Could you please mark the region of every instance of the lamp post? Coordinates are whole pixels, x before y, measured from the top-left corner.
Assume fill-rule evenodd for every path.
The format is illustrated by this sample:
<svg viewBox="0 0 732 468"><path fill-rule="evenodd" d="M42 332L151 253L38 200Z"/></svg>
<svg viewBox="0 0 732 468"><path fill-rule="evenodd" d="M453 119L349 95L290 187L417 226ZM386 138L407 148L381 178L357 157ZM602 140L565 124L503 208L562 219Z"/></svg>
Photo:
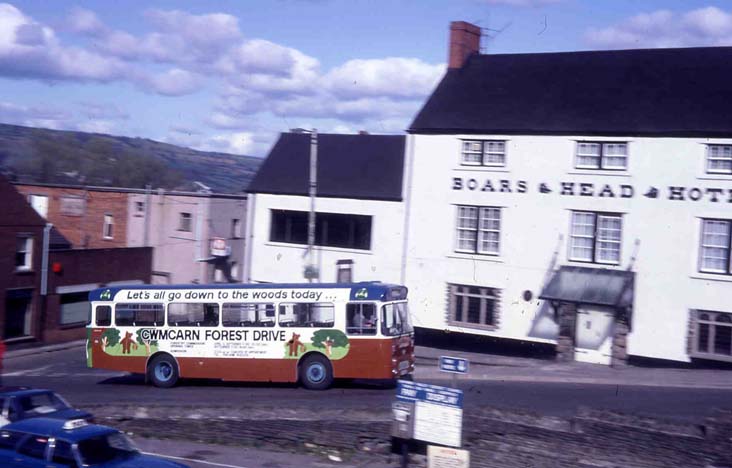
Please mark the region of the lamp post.
<svg viewBox="0 0 732 468"><path fill-rule="evenodd" d="M310 282L319 278L319 274L318 269L315 264L314 253L314 249L316 229L315 199L317 195L317 152L318 146L317 129L308 130L299 128L291 131L298 133L310 133L310 139L309 177L308 192L310 200L310 207L308 219L308 234L307 263L304 269L304 277Z"/></svg>
<svg viewBox="0 0 732 468"><path fill-rule="evenodd" d="M309 271L307 276L310 283L320 275L319 274L314 259L314 250L316 223L315 214L315 198L317 194L317 152L318 146L317 133L317 129L311 130L310 147L310 169L309 186L310 208L308 223L308 265Z"/></svg>

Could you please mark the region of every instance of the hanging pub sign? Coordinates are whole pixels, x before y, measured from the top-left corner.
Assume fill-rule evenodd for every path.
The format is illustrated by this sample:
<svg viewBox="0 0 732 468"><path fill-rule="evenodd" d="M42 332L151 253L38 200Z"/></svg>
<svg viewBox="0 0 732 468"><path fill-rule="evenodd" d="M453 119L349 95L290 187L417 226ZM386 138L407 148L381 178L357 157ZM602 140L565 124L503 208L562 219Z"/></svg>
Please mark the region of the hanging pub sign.
<svg viewBox="0 0 732 468"><path fill-rule="evenodd" d="M452 177L452 190L457 191L491 192L528 194L533 188L537 193L546 194L557 194L561 196L572 196L627 199L641 196L652 199L665 199L673 201L705 201L715 203L732 203L732 188L712 187L697 187L675 186L657 187L651 186L641 190L632 185L626 184L600 184L583 182L563 181L556 183L538 182L533 186L526 180L512 180L502 179L498 180L460 177Z"/></svg>

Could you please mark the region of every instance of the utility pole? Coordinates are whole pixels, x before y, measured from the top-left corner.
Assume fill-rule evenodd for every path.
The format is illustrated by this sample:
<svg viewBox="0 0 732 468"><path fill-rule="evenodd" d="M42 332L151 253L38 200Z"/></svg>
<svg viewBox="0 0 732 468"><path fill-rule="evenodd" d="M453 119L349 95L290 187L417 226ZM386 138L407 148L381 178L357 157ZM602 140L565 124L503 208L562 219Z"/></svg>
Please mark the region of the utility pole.
<svg viewBox="0 0 732 468"><path fill-rule="evenodd" d="M317 149L318 145L317 134L317 129L313 129L310 133L310 158L309 181L309 186L310 208L308 222L308 263L305 269L305 276L310 283L319 276L314 260L314 249L316 225L315 210L315 198L317 194Z"/></svg>

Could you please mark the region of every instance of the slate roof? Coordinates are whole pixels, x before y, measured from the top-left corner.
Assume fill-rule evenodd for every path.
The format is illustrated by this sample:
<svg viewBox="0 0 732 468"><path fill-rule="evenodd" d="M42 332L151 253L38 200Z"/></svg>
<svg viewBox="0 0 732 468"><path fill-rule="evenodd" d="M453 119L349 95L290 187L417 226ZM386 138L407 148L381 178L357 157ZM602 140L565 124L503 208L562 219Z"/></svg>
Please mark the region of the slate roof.
<svg viewBox="0 0 732 468"><path fill-rule="evenodd" d="M317 197L330 197L398 201L402 201L402 185L404 158L405 135L362 135L318 134L318 167L317 174L318 184ZM283 133L278 140L248 187L246 192L308 196L310 148L310 133Z"/></svg>
<svg viewBox="0 0 732 468"><path fill-rule="evenodd" d="M553 134L726 137L732 135L732 47L707 47L702 48L650 49L526 54L472 55L462 68L449 70L410 126L409 133L433 133Z"/></svg>

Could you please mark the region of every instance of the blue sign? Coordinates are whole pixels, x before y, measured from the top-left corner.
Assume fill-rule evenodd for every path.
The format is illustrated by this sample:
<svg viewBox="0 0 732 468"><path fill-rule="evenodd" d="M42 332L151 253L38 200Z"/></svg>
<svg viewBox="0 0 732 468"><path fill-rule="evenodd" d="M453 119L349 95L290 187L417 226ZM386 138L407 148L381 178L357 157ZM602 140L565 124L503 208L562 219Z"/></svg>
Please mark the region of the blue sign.
<svg viewBox="0 0 732 468"><path fill-rule="evenodd" d="M454 373L467 374L469 367L469 361L466 359L444 356L439 356L439 367L440 371Z"/></svg>
<svg viewBox="0 0 732 468"><path fill-rule="evenodd" d="M397 390L397 399L402 401L411 402L423 401L428 403L459 408L463 408L463 392L457 389L421 383L399 380Z"/></svg>

